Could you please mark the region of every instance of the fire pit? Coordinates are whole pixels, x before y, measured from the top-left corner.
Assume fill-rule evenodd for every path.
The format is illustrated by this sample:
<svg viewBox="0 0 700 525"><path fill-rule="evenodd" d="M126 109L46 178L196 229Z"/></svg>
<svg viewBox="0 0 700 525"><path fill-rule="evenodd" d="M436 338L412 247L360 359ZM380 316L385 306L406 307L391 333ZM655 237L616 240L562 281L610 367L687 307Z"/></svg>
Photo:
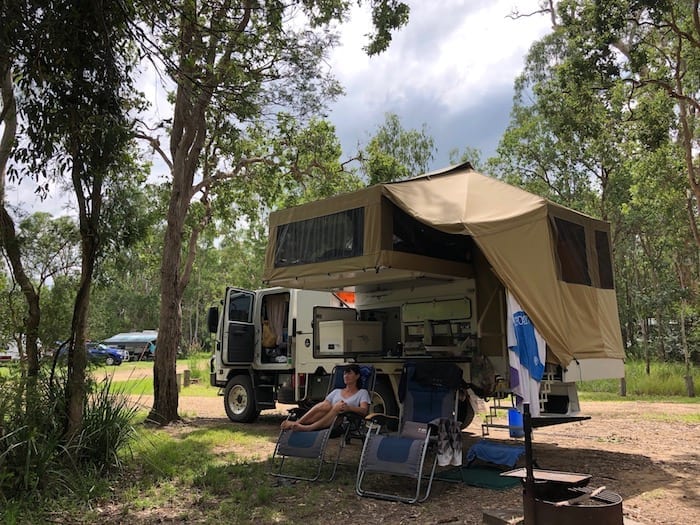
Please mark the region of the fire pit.
<svg viewBox="0 0 700 525"><path fill-rule="evenodd" d="M555 497L549 498L544 494L535 497L534 505L537 525L555 525L563 523L570 525L588 525L592 523L599 525L623 525L622 497L616 493L607 490L593 491L587 488L571 488L564 490L557 488Z"/></svg>
<svg viewBox="0 0 700 525"><path fill-rule="evenodd" d="M537 469L533 468L532 439L532 428L586 419L588 417L558 418L538 418L534 422L529 410L529 404L524 404L523 425L525 441L525 453L526 467L503 473L501 475L521 478L523 485L524 525L558 525L564 523L568 525L587 525L593 523L597 525L623 525L622 497L602 487L592 490L586 486L591 478L588 474Z"/></svg>

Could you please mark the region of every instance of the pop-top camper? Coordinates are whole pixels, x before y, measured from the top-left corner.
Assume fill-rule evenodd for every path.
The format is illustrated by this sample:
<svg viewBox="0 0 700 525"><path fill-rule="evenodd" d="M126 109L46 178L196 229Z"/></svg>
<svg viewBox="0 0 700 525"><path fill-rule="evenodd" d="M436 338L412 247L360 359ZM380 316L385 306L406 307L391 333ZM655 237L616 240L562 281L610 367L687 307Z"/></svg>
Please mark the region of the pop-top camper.
<svg viewBox="0 0 700 525"><path fill-rule="evenodd" d="M211 369L211 383L226 389L227 414L235 420L248 420L278 402L301 403L314 401L325 389L324 379L335 364L350 361L374 364L377 369L378 409L397 411L398 375L405 360L427 363L447 359L461 364L466 387L484 396L511 390L526 398L538 415L579 413L575 382L582 380L624 376L623 351L613 278L609 225L460 165L401 182L383 184L271 213L264 279L272 288L255 292L230 288L221 309L210 313L210 329L218 332L218 345ZM262 343L274 334L274 349ZM462 414L465 424L474 415ZM536 342L525 341L534 332ZM232 347L248 349L233 353Z"/></svg>

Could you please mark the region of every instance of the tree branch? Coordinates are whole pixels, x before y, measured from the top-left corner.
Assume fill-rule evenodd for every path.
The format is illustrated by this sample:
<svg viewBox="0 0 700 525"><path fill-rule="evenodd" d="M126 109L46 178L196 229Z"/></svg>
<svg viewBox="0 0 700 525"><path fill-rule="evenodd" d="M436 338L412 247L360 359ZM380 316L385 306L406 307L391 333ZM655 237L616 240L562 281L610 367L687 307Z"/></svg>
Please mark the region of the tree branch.
<svg viewBox="0 0 700 525"><path fill-rule="evenodd" d="M161 158L166 164L172 173L173 166L172 162L165 152L161 147L159 138L150 136L143 133L138 132L134 134L135 138L144 140L150 144L154 151L158 153Z"/></svg>

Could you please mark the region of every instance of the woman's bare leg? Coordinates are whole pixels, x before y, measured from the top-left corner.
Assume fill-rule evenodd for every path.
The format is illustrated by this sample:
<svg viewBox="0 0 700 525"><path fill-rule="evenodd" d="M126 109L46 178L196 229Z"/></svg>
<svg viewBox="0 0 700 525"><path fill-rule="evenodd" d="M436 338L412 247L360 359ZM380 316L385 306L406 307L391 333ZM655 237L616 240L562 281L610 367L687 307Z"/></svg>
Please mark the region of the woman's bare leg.
<svg viewBox="0 0 700 525"><path fill-rule="evenodd" d="M303 418L296 422L292 422L291 429L297 431L311 431L329 428L333 423L338 414L337 410L331 409L324 414L321 418L309 423L302 422Z"/></svg>
<svg viewBox="0 0 700 525"><path fill-rule="evenodd" d="M324 419L327 414L332 411L332 405L327 401L325 400L316 404L297 421L286 420L282 422L281 427L283 429L294 429L299 425L310 425L320 420Z"/></svg>

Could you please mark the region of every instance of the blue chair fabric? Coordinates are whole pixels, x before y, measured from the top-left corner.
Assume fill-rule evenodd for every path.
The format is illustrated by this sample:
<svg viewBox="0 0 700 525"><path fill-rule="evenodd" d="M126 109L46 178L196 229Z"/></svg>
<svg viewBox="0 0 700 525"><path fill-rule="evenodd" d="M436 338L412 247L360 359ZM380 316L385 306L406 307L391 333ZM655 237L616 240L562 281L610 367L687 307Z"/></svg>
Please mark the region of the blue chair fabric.
<svg viewBox="0 0 700 525"><path fill-rule="evenodd" d="M398 435L382 434L380 424L372 423L366 436L356 480L356 491L358 495L410 503L426 500L430 493L438 458L436 453L431 465L426 466L430 470L425 473L427 453L430 445L436 442L437 423L444 419L456 419L457 391L461 384L461 369L454 363L430 363L429 370L421 370L422 363L410 363L404 365L400 386L400 396L403 400L403 408ZM408 495L366 488L367 479L375 474L385 474L410 477L415 480L415 491Z"/></svg>

